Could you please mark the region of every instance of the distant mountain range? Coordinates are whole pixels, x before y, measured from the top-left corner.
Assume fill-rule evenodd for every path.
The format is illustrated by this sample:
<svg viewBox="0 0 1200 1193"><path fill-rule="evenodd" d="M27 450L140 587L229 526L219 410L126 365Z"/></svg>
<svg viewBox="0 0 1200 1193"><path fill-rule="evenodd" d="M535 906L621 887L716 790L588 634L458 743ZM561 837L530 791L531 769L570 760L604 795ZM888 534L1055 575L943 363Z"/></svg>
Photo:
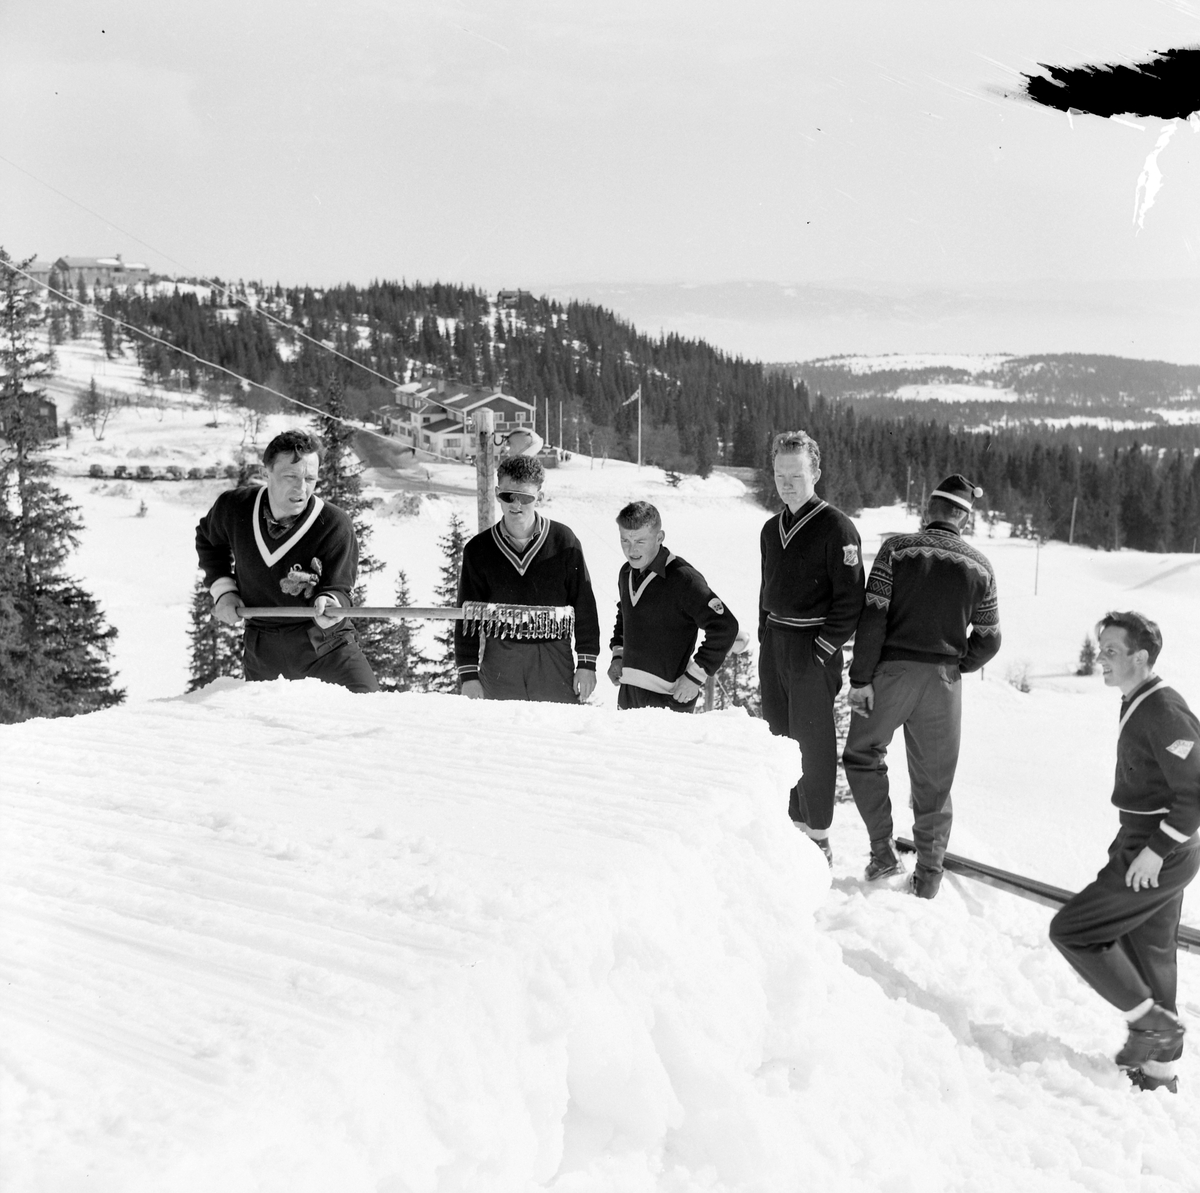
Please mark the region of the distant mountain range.
<svg viewBox="0 0 1200 1193"><path fill-rule="evenodd" d="M1200 423L1200 365L1183 365L1102 355L1068 354L1024 356L980 355L897 354L878 356L843 356L771 366L806 384L811 393L852 403L858 413L892 417L916 414L942 422L968 426L1031 423L1054 425L1085 422L1125 426Z"/></svg>
<svg viewBox="0 0 1200 1193"><path fill-rule="evenodd" d="M997 353L1026 355L1064 352L1111 355L1200 364L1200 280L1166 279L1147 281L1100 279L1083 282L1031 279L1012 283L966 283L955 286L858 282L796 283L745 281L706 284L578 283L532 287L559 301L588 300L609 308L647 334L667 333L702 339L727 352L762 361L795 361L845 353Z"/></svg>

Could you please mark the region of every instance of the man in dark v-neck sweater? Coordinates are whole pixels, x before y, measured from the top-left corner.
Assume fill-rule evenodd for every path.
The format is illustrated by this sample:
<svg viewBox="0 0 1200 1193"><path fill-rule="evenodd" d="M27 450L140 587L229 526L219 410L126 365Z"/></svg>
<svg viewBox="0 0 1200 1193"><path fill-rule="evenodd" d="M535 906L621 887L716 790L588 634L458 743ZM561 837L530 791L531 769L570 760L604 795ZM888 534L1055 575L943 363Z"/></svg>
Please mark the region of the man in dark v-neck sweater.
<svg viewBox="0 0 1200 1193"><path fill-rule="evenodd" d="M312 606L313 620L256 618L245 623L243 666L248 681L315 678L360 692L378 691L378 684L351 625L336 609L351 606L351 592L356 580L358 546L350 516L314 494L323 444L309 433L297 429L276 435L263 454L267 484L243 487L221 494L196 528L197 555L214 603L213 616L228 625L240 624L239 607Z"/></svg>
<svg viewBox="0 0 1200 1193"><path fill-rule="evenodd" d="M815 494L821 473L819 447L804 431L777 434L772 449L774 478L784 509L766 522L760 535L762 567L759 620L759 671L763 715L772 733L792 737L800 748L802 776L791 790L788 810L791 820L817 844L832 867L832 850L828 839L833 817L837 762L834 701L842 682L842 647L855 630L864 602L864 583L859 534L848 517Z"/></svg>
<svg viewBox="0 0 1200 1193"><path fill-rule="evenodd" d="M1200 869L1200 723L1181 696L1153 673L1163 638L1157 624L1137 612L1108 613L1097 627L1100 665L1106 685L1118 687L1122 694L1114 787L1111 801L1119 811L1120 828L1109 849L1108 861L1095 880L1062 906L1050 924L1050 939L1085 981L1124 1015L1129 1036L1115 1059L1137 1088L1177 1090L1176 1065L1182 1053L1185 1028L1177 1013L1177 940L1184 890Z"/></svg>
<svg viewBox="0 0 1200 1193"><path fill-rule="evenodd" d="M513 456L500 462L496 492L504 509L500 522L470 539L464 547L457 602L476 601L531 606L570 606L574 611L575 660L569 638L489 637L468 631L463 620L455 623L455 656L462 693L470 698L515 699L569 703L586 701L593 691L600 638L597 609L582 549L572 530L537 513L545 473L540 463L529 456Z"/></svg>

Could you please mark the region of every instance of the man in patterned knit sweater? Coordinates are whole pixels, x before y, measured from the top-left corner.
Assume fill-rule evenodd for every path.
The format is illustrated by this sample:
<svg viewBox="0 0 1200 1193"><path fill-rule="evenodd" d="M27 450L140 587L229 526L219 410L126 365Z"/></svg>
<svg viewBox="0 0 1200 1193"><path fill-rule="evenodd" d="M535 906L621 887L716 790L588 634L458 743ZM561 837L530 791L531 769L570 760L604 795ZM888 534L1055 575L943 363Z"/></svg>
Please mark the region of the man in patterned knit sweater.
<svg viewBox="0 0 1200 1193"><path fill-rule="evenodd" d="M315 678L360 692L377 691L378 683L347 620L333 610L351 605L359 550L350 517L314 494L323 447L319 439L299 429L278 434L263 452L266 486L247 486L222 493L197 526L195 542L199 561L214 602L213 616L228 626L240 623L239 607L313 606L313 619L253 618L245 624L243 665L247 680Z"/></svg>
<svg viewBox="0 0 1200 1193"><path fill-rule="evenodd" d="M772 448L774 479L785 509L766 522L760 535L762 570L759 617L759 671L763 714L772 733L793 737L801 750L802 776L790 793L789 818L821 848L832 867L832 852L828 839L833 814L837 759L834 700L842 682L842 647L853 632L863 605L863 573L859 536L850 519L814 493L821 474L819 446L803 430L776 435Z"/></svg>
<svg viewBox="0 0 1200 1193"><path fill-rule="evenodd" d="M981 668L1001 646L997 594L992 566L981 553L962 539L961 532L981 491L957 473L943 481L930 497L925 526L919 533L893 536L885 541L873 565L866 592L866 604L856 632L849 699L853 715L843 758L846 776L872 842L866 878L877 879L901 870L894 848L886 753L897 727L904 726L918 860L909 885L914 894L931 900L938 891L952 820L951 791L959 753L961 713L961 675Z"/></svg>
<svg viewBox="0 0 1200 1193"><path fill-rule="evenodd" d="M739 633L737 620L694 567L665 548L660 512L650 502L638 501L626 505L617 516L621 545L627 561L619 571L617 616L610 645L613 658L607 675L614 684L619 684L618 705L620 709L660 707L691 713L707 679L719 669ZM699 651L695 651L698 634L703 629L705 637Z"/></svg>
<svg viewBox="0 0 1200 1193"><path fill-rule="evenodd" d="M1118 687L1122 693L1113 802L1119 811L1120 830L1109 848L1109 860L1093 882L1064 905L1051 922L1050 938L1090 987L1120 1010L1128 1023L1128 1038L1115 1059L1138 1088L1177 1091L1176 1071L1185 1029L1177 1014L1177 938L1184 889L1200 869L1200 723L1181 696L1155 675L1153 669L1163 642L1158 626L1137 612L1109 613L1097 626L1100 664L1106 685Z"/></svg>
<svg viewBox="0 0 1200 1193"><path fill-rule="evenodd" d="M572 703L587 701L594 690L600 637L597 609L581 547L570 528L543 517L536 508L541 504L544 470L539 460L518 454L499 462L497 494L504 510L500 522L470 539L464 548L457 600L545 606L573 607L577 661L573 661L568 638L545 640L490 637L467 631L462 620L455 624L455 656L462 694L470 698L515 699Z"/></svg>

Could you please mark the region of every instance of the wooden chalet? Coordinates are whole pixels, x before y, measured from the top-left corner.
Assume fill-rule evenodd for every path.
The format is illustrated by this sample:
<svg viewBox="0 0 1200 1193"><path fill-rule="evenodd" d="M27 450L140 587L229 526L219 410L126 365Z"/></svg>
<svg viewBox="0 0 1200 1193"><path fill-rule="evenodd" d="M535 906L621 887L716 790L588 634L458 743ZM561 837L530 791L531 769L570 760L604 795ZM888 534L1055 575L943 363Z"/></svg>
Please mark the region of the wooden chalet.
<svg viewBox="0 0 1200 1193"><path fill-rule="evenodd" d="M504 434L520 429L533 430L535 411L533 404L496 390L440 380L411 382L397 387L395 404L376 411L382 430L406 443L420 458L465 460L474 454L474 414L487 409L494 413L496 433Z"/></svg>

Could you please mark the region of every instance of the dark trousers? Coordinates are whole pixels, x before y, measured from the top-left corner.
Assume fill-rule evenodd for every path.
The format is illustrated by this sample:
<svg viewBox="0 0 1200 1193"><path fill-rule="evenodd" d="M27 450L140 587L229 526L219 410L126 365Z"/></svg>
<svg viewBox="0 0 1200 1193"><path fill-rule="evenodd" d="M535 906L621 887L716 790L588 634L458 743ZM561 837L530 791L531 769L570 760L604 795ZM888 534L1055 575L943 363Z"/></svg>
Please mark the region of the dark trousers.
<svg viewBox="0 0 1200 1193"><path fill-rule="evenodd" d="M825 832L832 823L836 781L837 759L834 701L842 681L842 652L838 650L826 665L816 660L814 647L816 631L783 629L767 622L760 648L759 671L763 715L772 733L793 738L800 747L802 775L791 794L788 816L814 830Z"/></svg>
<svg viewBox="0 0 1200 1193"><path fill-rule="evenodd" d="M1174 1012L1177 992L1177 937L1184 889L1200 869L1200 842L1195 838L1176 847L1164 861L1157 886L1134 891L1124 883L1127 869L1149 838L1144 828L1133 830L1123 827L1110 847L1109 860L1096 879L1071 899L1055 915L1050 926L1050 939L1085 981L1105 999L1124 1012L1133 1009L1148 998Z"/></svg>
<svg viewBox="0 0 1200 1193"><path fill-rule="evenodd" d="M617 708L624 710L652 707L657 708L667 708L677 712L692 713L696 706L698 697L688 702L679 702L668 694L655 692L629 684L621 684L618 690Z"/></svg>
<svg viewBox="0 0 1200 1193"><path fill-rule="evenodd" d="M843 761L847 780L872 842L892 837L893 827L886 756L895 731L903 725L914 816L913 834L921 870L941 872L952 823L951 792L959 754L961 714L961 678L957 665L902 661L880 663L871 681L874 692L873 710L868 717L852 716Z"/></svg>
<svg viewBox="0 0 1200 1193"><path fill-rule="evenodd" d="M565 640L529 641L489 638L482 644L479 677L486 699L523 700L568 703L578 703L578 697L574 689L574 662L571 648Z"/></svg>
<svg viewBox="0 0 1200 1193"><path fill-rule="evenodd" d="M243 662L245 676L248 681L270 681L281 677L291 680L313 678L345 687L354 692L373 692L379 690L376 678L360 647L354 629L343 625L326 629L301 621L281 627L247 625L244 635Z"/></svg>

